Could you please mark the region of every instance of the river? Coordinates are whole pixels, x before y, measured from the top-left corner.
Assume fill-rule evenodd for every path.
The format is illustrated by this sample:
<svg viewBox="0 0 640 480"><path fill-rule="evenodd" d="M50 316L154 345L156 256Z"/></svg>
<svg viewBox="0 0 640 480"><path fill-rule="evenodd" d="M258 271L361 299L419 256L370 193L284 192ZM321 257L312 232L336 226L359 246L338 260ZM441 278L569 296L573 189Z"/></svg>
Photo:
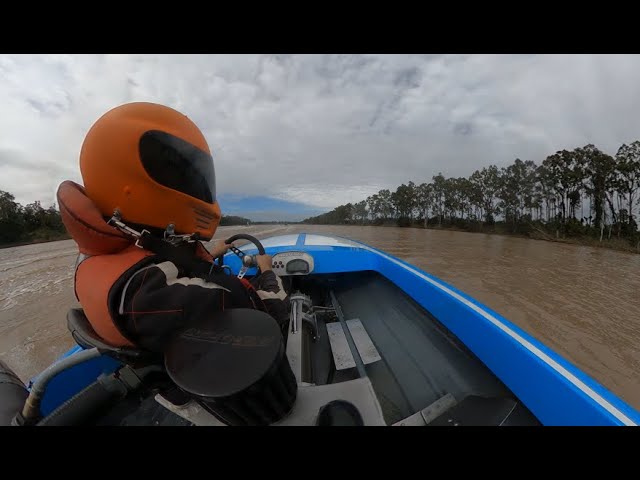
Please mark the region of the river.
<svg viewBox="0 0 640 480"><path fill-rule="evenodd" d="M244 227L220 227L214 239L225 238L237 232L249 233L258 237L300 232L335 234L359 240L392 254L442 279L479 300L558 352L640 411L640 256L611 250L504 236L436 230L385 227L274 225ZM70 307L78 306L73 293L73 269L77 251L74 241L67 240L5 249L0 249L0 358L8 362L25 381L74 344L66 328L66 312Z"/></svg>

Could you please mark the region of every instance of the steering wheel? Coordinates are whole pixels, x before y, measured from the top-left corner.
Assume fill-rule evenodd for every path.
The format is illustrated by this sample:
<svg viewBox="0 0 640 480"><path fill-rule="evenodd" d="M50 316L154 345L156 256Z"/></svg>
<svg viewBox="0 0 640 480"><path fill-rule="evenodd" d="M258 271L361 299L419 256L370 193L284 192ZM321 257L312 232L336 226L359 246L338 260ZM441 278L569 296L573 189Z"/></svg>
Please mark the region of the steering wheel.
<svg viewBox="0 0 640 480"><path fill-rule="evenodd" d="M242 263L242 266L238 274L238 278L243 278L249 268L258 266L256 260L253 255L248 255L234 246L231 246L230 249L235 255L239 257ZM243 239L247 240L256 246L260 255L265 255L265 249L258 239L248 234L236 234L223 241L225 244L229 244L236 240ZM218 259L218 265L223 266L223 256L221 255Z"/></svg>

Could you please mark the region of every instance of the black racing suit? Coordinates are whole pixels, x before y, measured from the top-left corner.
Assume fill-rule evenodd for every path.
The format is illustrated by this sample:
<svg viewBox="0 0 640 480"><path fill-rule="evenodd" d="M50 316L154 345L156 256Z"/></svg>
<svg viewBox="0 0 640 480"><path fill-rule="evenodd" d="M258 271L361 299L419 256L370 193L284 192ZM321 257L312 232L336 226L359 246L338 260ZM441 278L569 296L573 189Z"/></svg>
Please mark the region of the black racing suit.
<svg viewBox="0 0 640 480"><path fill-rule="evenodd" d="M280 279L270 270L263 273L250 282L229 274L194 254L187 266L174 259L152 257L124 275L115 287L119 289L111 297L118 301L117 324L133 342L148 350L162 352L175 330L187 325L190 320L208 317L215 323L216 312L231 308L255 308L270 314L277 321L285 336L289 320L287 295Z"/></svg>

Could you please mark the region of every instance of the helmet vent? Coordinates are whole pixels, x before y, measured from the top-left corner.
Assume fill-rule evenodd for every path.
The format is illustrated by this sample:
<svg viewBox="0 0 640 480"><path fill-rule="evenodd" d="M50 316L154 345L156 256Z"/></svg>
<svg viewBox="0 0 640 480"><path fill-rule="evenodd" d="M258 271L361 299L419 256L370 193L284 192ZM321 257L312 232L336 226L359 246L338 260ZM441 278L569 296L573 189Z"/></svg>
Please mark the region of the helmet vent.
<svg viewBox="0 0 640 480"><path fill-rule="evenodd" d="M201 217L200 218L209 222L215 219L215 216L201 209L197 208L193 208L193 210L197 217Z"/></svg>

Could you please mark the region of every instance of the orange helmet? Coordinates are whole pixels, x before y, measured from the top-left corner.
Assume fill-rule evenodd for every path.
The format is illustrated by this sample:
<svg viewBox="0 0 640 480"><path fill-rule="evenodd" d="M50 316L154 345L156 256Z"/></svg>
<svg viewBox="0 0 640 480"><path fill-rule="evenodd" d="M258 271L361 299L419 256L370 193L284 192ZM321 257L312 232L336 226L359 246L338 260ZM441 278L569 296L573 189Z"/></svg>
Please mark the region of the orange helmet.
<svg viewBox="0 0 640 480"><path fill-rule="evenodd" d="M158 104L137 102L119 106L109 111L96 121L85 137L80 154L80 168L87 196L94 202L103 215L110 217L118 210L123 222L164 229L173 223L176 235L198 233L201 238L208 240L214 235L221 216L220 208L216 200L214 166L209 147L201 131L188 117L171 108Z"/></svg>

